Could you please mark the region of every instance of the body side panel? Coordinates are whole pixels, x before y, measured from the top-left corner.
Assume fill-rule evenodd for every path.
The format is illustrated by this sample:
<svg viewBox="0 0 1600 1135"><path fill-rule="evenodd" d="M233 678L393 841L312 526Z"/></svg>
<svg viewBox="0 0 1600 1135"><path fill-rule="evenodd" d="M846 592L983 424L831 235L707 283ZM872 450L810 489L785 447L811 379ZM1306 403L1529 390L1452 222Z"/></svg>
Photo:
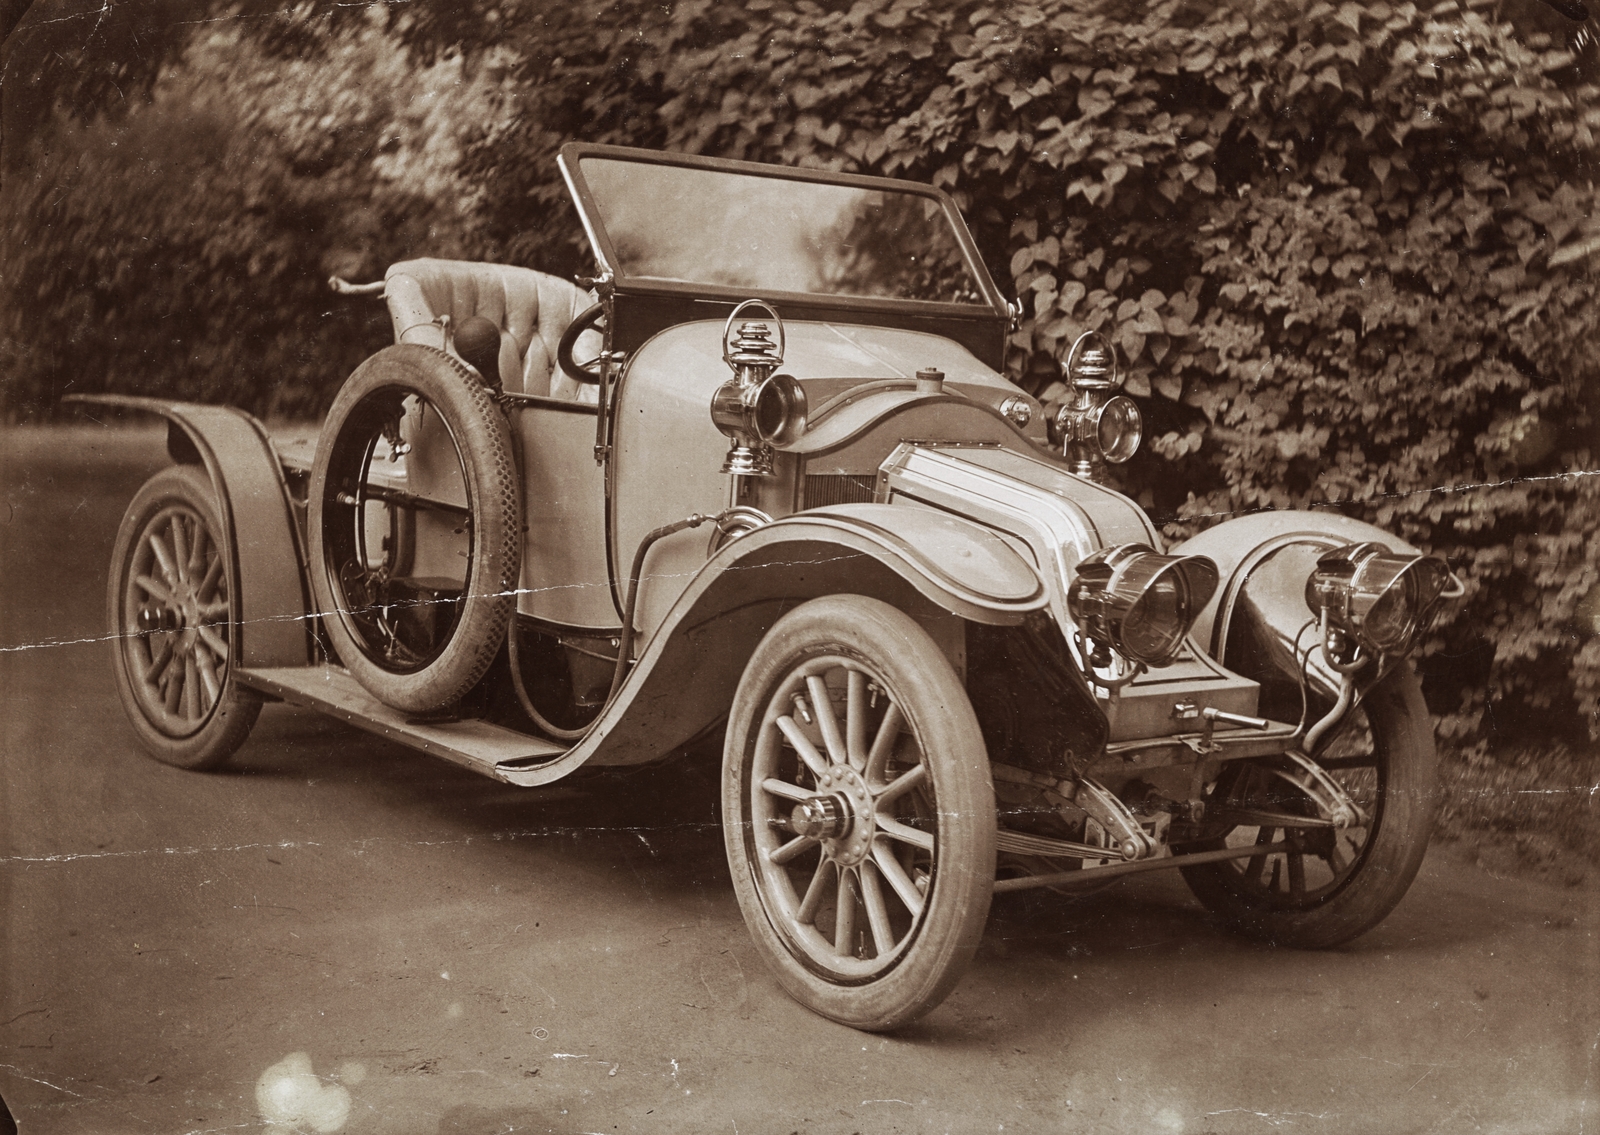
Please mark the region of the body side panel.
<svg viewBox="0 0 1600 1135"><path fill-rule="evenodd" d="M815 510L758 528L726 544L689 582L648 642L613 703L603 713L590 734L562 758L532 766L502 766L496 774L518 785L554 782L583 764L614 765L646 763L661 758L716 722L727 709L751 650L783 612L802 601L828 594L850 593L877 596L930 623L953 616L998 625L1014 623L1046 604L1046 591L1031 567L1003 541L975 524L913 508L861 505Z"/></svg>
<svg viewBox="0 0 1600 1135"><path fill-rule="evenodd" d="M525 405L513 410L512 433L520 453L525 531L518 601L519 613L567 626L614 631L620 622L612 597L605 547L604 470L594 461L595 417L543 406Z"/></svg>
<svg viewBox="0 0 1600 1135"><path fill-rule="evenodd" d="M721 321L702 321L675 326L655 336L637 351L617 389L612 428L609 540L618 609L622 606L635 552L648 532L694 513L713 515L733 505L769 504L768 478L757 489L720 471L730 442L712 423L708 409L714 391L732 376L721 356ZM928 333L797 321L786 324L785 360L780 370L801 380L847 377L865 383L880 381L914 382L917 369L935 366L970 390L990 393L995 402L1023 394L958 344ZM870 427L876 449L863 459L875 468L882 455L905 437L966 436L978 430L986 439L1027 449L1033 443L990 406L961 394L933 395L898 389L874 395L818 423L819 441L808 448L808 436L778 453L787 476L795 474L785 455L825 444L843 444ZM659 625L682 590L706 562L708 542L704 534L690 529L662 539L650 549L641 574L636 622L646 636ZM914 413L901 424L893 411L903 408ZM1043 430L1042 414L1034 414L1034 429Z"/></svg>

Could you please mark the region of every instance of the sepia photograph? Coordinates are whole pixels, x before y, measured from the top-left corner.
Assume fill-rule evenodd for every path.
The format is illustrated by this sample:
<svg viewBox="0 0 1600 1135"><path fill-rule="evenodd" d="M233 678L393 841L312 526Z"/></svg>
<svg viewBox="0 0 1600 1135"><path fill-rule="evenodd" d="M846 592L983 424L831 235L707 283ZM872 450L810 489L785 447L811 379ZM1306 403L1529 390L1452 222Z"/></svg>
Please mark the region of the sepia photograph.
<svg viewBox="0 0 1600 1135"><path fill-rule="evenodd" d="M0 0L0 1135L654 1135L1300 1135L1582 1135L1600 1126L1600 0Z"/></svg>

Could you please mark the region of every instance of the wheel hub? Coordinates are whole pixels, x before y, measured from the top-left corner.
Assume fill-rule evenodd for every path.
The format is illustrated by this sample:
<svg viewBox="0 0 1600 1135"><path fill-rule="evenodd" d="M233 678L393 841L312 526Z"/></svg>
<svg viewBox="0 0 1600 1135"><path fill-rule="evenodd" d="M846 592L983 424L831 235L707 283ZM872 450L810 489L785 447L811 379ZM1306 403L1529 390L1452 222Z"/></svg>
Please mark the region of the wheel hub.
<svg viewBox="0 0 1600 1135"><path fill-rule="evenodd" d="M178 613L166 606L146 605L139 609L137 620L138 629L142 634L163 633L175 631L182 625Z"/></svg>
<svg viewBox="0 0 1600 1135"><path fill-rule="evenodd" d="M835 839L845 834L850 824L850 813L848 803L836 795L814 797L797 805L791 815L791 826L797 834L820 841Z"/></svg>
<svg viewBox="0 0 1600 1135"><path fill-rule="evenodd" d="M802 804L797 813L815 801L827 801L822 807L829 815L838 814L842 821L817 837L830 858L845 866L857 865L869 857L876 829L872 796L862 775L849 765L834 764L824 773L819 784L822 794Z"/></svg>

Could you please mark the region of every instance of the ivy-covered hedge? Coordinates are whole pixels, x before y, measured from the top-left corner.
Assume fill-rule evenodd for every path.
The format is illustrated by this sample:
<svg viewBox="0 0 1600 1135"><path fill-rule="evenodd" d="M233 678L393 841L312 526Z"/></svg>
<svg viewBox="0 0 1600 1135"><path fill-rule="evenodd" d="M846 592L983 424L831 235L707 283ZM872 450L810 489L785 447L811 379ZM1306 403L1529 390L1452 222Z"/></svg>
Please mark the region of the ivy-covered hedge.
<svg viewBox="0 0 1600 1135"><path fill-rule="evenodd" d="M440 11L350 16L302 7L292 44L236 42L229 55L264 87L296 65L305 136L286 129L280 95L243 96L250 141L249 177L277 169L265 208L278 257L256 286L232 268L233 301L172 285L217 325L194 340L260 382L227 329L244 292L314 277L336 258L374 274L397 252L458 250L569 273L584 269L581 238L553 168L556 147L575 138L912 177L947 187L961 203L998 280L1025 302L1011 362L1014 376L1048 398L1060 397L1055 364L1081 329L1113 326L1153 437L1126 482L1174 536L1253 508L1323 507L1360 515L1447 556L1468 582L1467 598L1427 647L1428 694L1451 736L1488 742L1534 725L1579 733L1600 723L1600 496L1595 281L1590 259L1600 247L1593 178L1600 103L1562 18L1531 1L1449 0L1434 5L1270 0L1039 0L1033 3L768 0L552 4L477 1ZM373 62L384 83L344 79L339 69L388 49L418 77L445 66L460 80L432 97L464 99L429 128L389 130L419 91ZM291 407L330 400L342 368L318 368L328 341L305 315ZM341 228L351 208L404 210L410 200L439 227L396 237L385 224ZM36 242L21 260L42 277L69 277L81 248ZM123 326L104 310L58 324L82 347ZM13 375L57 373L12 320ZM300 241L277 201L315 202L331 220ZM200 49L156 84L157 101L196 82ZM117 380L151 390L165 379L149 354ZM431 189L392 153L430 156L442 179ZM207 114L230 115L228 89L219 86ZM230 212L188 198L189 217ZM182 236L170 217L139 231ZM102 381L103 369L77 367L79 383Z"/></svg>

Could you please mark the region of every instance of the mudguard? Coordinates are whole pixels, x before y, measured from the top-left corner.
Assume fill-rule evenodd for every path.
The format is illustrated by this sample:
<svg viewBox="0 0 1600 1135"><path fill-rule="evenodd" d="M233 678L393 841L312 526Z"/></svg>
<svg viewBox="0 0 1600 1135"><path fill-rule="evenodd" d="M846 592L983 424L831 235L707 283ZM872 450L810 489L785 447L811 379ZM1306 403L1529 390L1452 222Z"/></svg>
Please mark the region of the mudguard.
<svg viewBox="0 0 1600 1135"><path fill-rule="evenodd" d="M1400 553L1418 554L1416 547L1376 526L1335 514L1300 511L1270 511L1226 521L1168 550L1173 554L1206 555L1216 562L1223 581L1193 626L1192 636L1220 663L1256 679L1264 678L1264 664L1293 680L1305 660L1295 652L1306 648L1299 636L1313 616L1305 601L1305 583L1323 553L1354 542L1377 541ZM1315 688L1329 697L1337 696L1338 676L1317 662L1319 652L1305 669Z"/></svg>
<svg viewBox="0 0 1600 1135"><path fill-rule="evenodd" d="M554 782L580 765L630 765L659 759L712 725L726 712L746 663L759 640L783 613L806 600L844 592L880 598L922 620L957 618L994 625L1013 625L1048 603L1048 593L1036 570L1003 540L982 525L916 506L863 504L816 509L764 525L731 541L710 558L669 611L614 699L582 742L556 760L534 767L500 768L497 774L520 785Z"/></svg>
<svg viewBox="0 0 1600 1135"><path fill-rule="evenodd" d="M207 470L217 494L228 556L229 585L240 604L240 627L236 639L237 663L246 667L306 666L311 660L310 605L305 586L304 557L279 461L261 422L236 408L120 395L71 395L62 401L97 405L158 415L169 420L168 448L175 461L198 463Z"/></svg>

